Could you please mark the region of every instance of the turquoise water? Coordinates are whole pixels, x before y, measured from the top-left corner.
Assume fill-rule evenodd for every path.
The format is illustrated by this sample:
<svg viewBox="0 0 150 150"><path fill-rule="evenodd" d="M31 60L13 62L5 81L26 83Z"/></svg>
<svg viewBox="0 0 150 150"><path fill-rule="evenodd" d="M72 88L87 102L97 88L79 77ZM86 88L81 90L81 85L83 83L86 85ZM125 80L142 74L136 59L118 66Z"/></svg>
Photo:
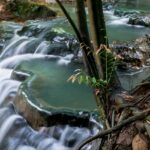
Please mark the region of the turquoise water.
<svg viewBox="0 0 150 150"><path fill-rule="evenodd" d="M107 32L108 38L110 43L116 41L126 42L134 40L143 36L146 34L150 34L150 30L149 28L139 27L132 26L124 24L118 25L120 24L116 25L118 24L110 25L112 24L108 25L107 26Z"/></svg>
<svg viewBox="0 0 150 150"><path fill-rule="evenodd" d="M36 74L36 78L32 78L32 83L29 88L33 94L40 102L47 104L50 100L54 105L54 107L61 106L69 107L82 109L83 108L92 109L96 107L95 105L94 98L92 95L92 90L86 86L75 84L68 83L67 80L69 76L73 74L74 70L82 66L77 66L73 64L66 65L59 65L53 62L50 62L46 60L39 60L37 61L28 61L28 63L22 64L23 69L30 71ZM108 38L110 43L114 41L131 41L142 36L146 34L150 34L150 30L149 28L133 26L127 25L127 18L122 18L114 16L112 11L108 11L110 12L105 12L105 16L107 29ZM33 33L35 28L40 31L37 35L36 38L42 41L44 36L51 37L52 32L46 33L49 31L53 31L59 34L65 34L66 32L75 35L71 27L68 22L64 17L60 17L51 21L28 21L28 25L33 29ZM133 1L129 3L122 2L119 4L121 8L131 9L131 8ZM72 11L71 12L72 18L75 18L75 9L73 8L68 10ZM142 7L147 6L135 3L138 7L135 9L145 9ZM149 4L150 2L144 1Z"/></svg>
<svg viewBox="0 0 150 150"><path fill-rule="evenodd" d="M27 89L28 87L26 94L32 95L33 98L37 101L43 106L50 107L54 107L57 109L61 108L65 109L66 108L72 110L70 109L79 110L94 110L96 107L95 101L92 93L92 89L91 89L83 84L80 85L77 83L72 84L71 82L67 82L68 78L73 74L74 70L81 68L81 66L71 63L67 65L63 64L59 64L60 60L56 61L49 59L34 59L32 60L23 62L19 67L17 70L23 70L28 71L33 73L34 75L28 82Z"/></svg>
<svg viewBox="0 0 150 150"><path fill-rule="evenodd" d="M127 9L133 9L142 11L146 12L150 12L150 8L149 10L150 6L150 1L148 0L119 0L119 4L118 7L121 7Z"/></svg>
<svg viewBox="0 0 150 150"><path fill-rule="evenodd" d="M141 26L132 26L127 24L128 18L122 17L117 17L113 15L113 12L105 13L105 17L107 26L107 31L108 37L110 42L117 41L131 41L136 39L140 37L145 35L146 34L150 34L150 28L146 28ZM127 11L135 10L140 12L144 14L150 14L150 0L119 0L119 2L115 8L116 9L121 9Z"/></svg>
<svg viewBox="0 0 150 150"><path fill-rule="evenodd" d="M113 9L112 11L106 12L104 12L105 16L105 21L107 29L107 35L110 43L112 43L114 41L131 41L136 39L146 34L150 34L150 29L148 28L137 26L132 26L127 24L127 20L129 19L122 17L117 17L113 15ZM146 13L150 13L150 0L120 0L119 4L115 7L118 9L118 8L121 9L128 11L129 10L136 10L148 14ZM65 18L65 23L64 21L63 26L58 26L63 28L64 30L73 34L75 34L74 33L71 26L69 24ZM75 13L76 13L76 9L75 8L71 8L68 6L66 6L67 9L71 16L75 21L75 23L77 23L77 19Z"/></svg>

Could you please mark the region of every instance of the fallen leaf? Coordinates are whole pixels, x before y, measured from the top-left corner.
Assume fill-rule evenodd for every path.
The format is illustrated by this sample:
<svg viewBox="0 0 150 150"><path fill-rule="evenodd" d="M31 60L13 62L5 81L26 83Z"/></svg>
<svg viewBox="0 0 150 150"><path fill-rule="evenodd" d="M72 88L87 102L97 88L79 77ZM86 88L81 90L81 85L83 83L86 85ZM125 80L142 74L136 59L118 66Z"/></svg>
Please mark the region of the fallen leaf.
<svg viewBox="0 0 150 150"><path fill-rule="evenodd" d="M124 95L124 97L123 98L127 101L131 101L135 100L133 96L128 95Z"/></svg>
<svg viewBox="0 0 150 150"><path fill-rule="evenodd" d="M148 146L147 141L144 135L140 134L137 134L134 138L132 142L132 149L135 150L148 150Z"/></svg>
<svg viewBox="0 0 150 150"><path fill-rule="evenodd" d="M132 144L133 139L137 132L137 130L134 125L131 124L131 125L127 127L122 130L121 131L117 139L117 142L115 142L119 145L121 145L128 146Z"/></svg>

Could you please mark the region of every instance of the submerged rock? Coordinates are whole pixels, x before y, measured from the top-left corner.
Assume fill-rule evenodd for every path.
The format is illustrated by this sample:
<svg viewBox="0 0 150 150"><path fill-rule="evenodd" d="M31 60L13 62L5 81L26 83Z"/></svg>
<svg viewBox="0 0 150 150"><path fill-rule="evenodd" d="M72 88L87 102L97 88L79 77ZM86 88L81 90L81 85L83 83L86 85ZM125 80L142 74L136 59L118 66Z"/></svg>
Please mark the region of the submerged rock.
<svg viewBox="0 0 150 150"><path fill-rule="evenodd" d="M15 79L23 80L25 79L19 89L15 103L16 110L25 117L30 124L35 128L43 126L50 126L58 124L68 124L76 126L84 126L89 127L94 125L90 120L91 113L96 107L93 96L92 95L92 91L87 87L77 84L73 85L67 82L67 80L71 73L72 72L68 73L68 68L73 69L71 64L66 66L62 64L64 62L59 58L41 60L43 59L33 59L29 61L24 62L15 69L17 70L13 72L12 78ZM57 64L60 60L62 61L61 64Z"/></svg>
<svg viewBox="0 0 150 150"><path fill-rule="evenodd" d="M139 11L131 10L130 11L128 10L129 11L119 9L115 9L114 12L115 17L116 16L123 17L128 17L135 16L135 15L137 16L141 13Z"/></svg>

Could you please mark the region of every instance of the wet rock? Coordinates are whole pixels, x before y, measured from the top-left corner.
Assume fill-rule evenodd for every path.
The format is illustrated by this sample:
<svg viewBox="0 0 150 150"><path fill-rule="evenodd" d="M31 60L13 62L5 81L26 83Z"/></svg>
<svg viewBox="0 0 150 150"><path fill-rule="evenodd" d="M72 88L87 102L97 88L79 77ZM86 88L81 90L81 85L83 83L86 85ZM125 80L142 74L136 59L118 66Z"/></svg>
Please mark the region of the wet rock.
<svg viewBox="0 0 150 150"><path fill-rule="evenodd" d="M67 124L71 125L76 126L88 127L93 126L89 119L90 117L90 113L88 112L83 112L81 116L80 112L65 112L62 108L62 110L58 112L52 109L50 110L49 108L49 111L42 109L39 107L29 102L31 100L27 100L25 96L24 98L23 92L22 95L20 90L19 92L19 96L18 94L17 98L15 102L15 105L17 112L23 116L28 122L32 127L36 129L43 126L50 126L62 124L66 125Z"/></svg>
<svg viewBox="0 0 150 150"><path fill-rule="evenodd" d="M4 46L3 42L2 44L0 40L0 54L2 50L3 50Z"/></svg>
<svg viewBox="0 0 150 150"><path fill-rule="evenodd" d="M32 67L29 67L29 61L27 62L23 62L22 65L18 66L12 75L13 79L25 80L20 87L18 92L16 101L15 102L14 101L17 112L18 112L25 117L30 124L35 128L37 128L43 126L50 126L58 124L68 124L76 126L93 126L93 123L89 120L91 115L91 111L95 108L95 102L92 103L91 99L89 99L90 101L90 106L88 106L88 100L86 97L86 102L82 104L81 105L81 100L78 96L73 98L66 96L65 95L65 100L61 95L61 94L59 90L61 84L62 85L67 86L68 84L66 80L61 80L60 83L56 81L60 79L59 75L60 73L56 74L53 75L53 71L55 73L53 69L57 70L61 70L61 76L64 76L67 72L65 65L62 69L62 64L54 67L54 63L47 59L48 60L34 59L36 60L31 60L32 62ZM51 72L47 72L47 69L44 69L47 65L50 71ZM55 97L52 96L56 89L56 93L57 92ZM38 69L37 71L37 65L40 65L40 70ZM72 93L73 92L67 90L66 92ZM57 59L55 63L56 65L57 63L58 59ZM71 89L70 85L68 88ZM74 99L75 98L76 102L75 103ZM51 77L55 76L55 78Z"/></svg>
<svg viewBox="0 0 150 150"><path fill-rule="evenodd" d="M109 11L113 9L114 7L112 3L104 2L103 3L103 9Z"/></svg>
<svg viewBox="0 0 150 150"><path fill-rule="evenodd" d="M119 79L123 88L130 91L131 90L134 88L144 80L149 77L150 71L150 65L149 61L150 57L150 44L149 46L150 41L150 37L149 35L145 35L145 36L131 43L120 43L112 45L112 49L117 60L118 60L117 67L118 71L117 71Z"/></svg>
<svg viewBox="0 0 150 150"><path fill-rule="evenodd" d="M64 56L70 53L71 55L72 51L72 50L67 47L65 43L56 43L54 44L50 44L45 52L46 54L50 54ZM44 52L43 53L44 55Z"/></svg>
<svg viewBox="0 0 150 150"><path fill-rule="evenodd" d="M50 7L44 4L36 3L30 1L24 0L11 0L13 1L8 1L6 7L6 9L14 15L14 16L19 17L23 19L28 19L41 18L50 17L54 17L56 16L56 12L55 12L49 8Z"/></svg>
<svg viewBox="0 0 150 150"><path fill-rule="evenodd" d="M140 12L136 11L132 10L134 11L127 11L119 9L115 9L114 11L114 15L121 17L125 16L123 17L129 17L134 16L140 14Z"/></svg>
<svg viewBox="0 0 150 150"><path fill-rule="evenodd" d="M150 59L147 59L146 61L146 65L150 66Z"/></svg>
<svg viewBox="0 0 150 150"><path fill-rule="evenodd" d="M63 56L67 54L74 54L74 58L75 57L80 49L80 45L78 41L75 36L71 35L72 34L67 33L60 28L55 29L55 24L59 22L60 21L62 22L63 20L56 19L56 20L49 21L50 25L47 25L47 22L35 21L30 21L26 22L26 23L22 29L17 32L20 36L27 36L30 38L35 37L39 39L40 40L36 40L37 42L34 41L29 43L27 48L29 52L31 52L35 50L35 53L50 54L59 55Z"/></svg>
<svg viewBox="0 0 150 150"><path fill-rule="evenodd" d="M83 64L83 55L81 50L78 50L78 52L77 50L75 54L74 52L74 58L73 56L72 62L79 63L79 64Z"/></svg>
<svg viewBox="0 0 150 150"><path fill-rule="evenodd" d="M137 16L135 17L130 17L128 23L128 24L135 25L145 26L146 27L150 27L150 17L145 16L147 17Z"/></svg>
<svg viewBox="0 0 150 150"><path fill-rule="evenodd" d="M44 30L36 27L38 26L30 25L26 25L28 26L24 26L21 30L17 32L18 35L22 35L30 37L35 36L35 37L39 35L39 34Z"/></svg>
<svg viewBox="0 0 150 150"><path fill-rule="evenodd" d="M23 82L24 81L31 75L28 73L18 72L14 70L11 76L11 80L12 79Z"/></svg>
<svg viewBox="0 0 150 150"><path fill-rule="evenodd" d="M145 35L144 37L138 39L131 43L120 43L113 45L112 44L112 48L114 52L114 54L119 62L118 67L119 70L137 70L141 69L144 65L149 65L150 51L150 37L149 35Z"/></svg>
<svg viewBox="0 0 150 150"><path fill-rule="evenodd" d="M139 48L136 49L132 46L127 46L119 45L121 46L114 47L114 51L116 52L116 56L117 55L120 62L118 65L118 69L123 70L134 69L132 68L138 67L142 67L144 59L144 55L139 49Z"/></svg>
<svg viewBox="0 0 150 150"><path fill-rule="evenodd" d="M22 28L21 27L21 25L13 22L7 21L9 22L3 21L1 21L0 24L0 43L4 43L11 39L14 35L15 30Z"/></svg>

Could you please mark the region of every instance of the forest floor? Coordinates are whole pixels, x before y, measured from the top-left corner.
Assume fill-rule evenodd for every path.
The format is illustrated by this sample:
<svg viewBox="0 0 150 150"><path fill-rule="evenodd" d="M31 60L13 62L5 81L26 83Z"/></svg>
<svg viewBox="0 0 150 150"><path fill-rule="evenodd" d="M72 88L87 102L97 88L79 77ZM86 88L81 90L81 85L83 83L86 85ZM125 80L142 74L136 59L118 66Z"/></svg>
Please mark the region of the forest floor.
<svg viewBox="0 0 150 150"><path fill-rule="evenodd" d="M10 11L9 13L5 8L5 6L4 2L1 2L0 7L0 20L10 20L14 19L14 17L11 13L10 15Z"/></svg>

